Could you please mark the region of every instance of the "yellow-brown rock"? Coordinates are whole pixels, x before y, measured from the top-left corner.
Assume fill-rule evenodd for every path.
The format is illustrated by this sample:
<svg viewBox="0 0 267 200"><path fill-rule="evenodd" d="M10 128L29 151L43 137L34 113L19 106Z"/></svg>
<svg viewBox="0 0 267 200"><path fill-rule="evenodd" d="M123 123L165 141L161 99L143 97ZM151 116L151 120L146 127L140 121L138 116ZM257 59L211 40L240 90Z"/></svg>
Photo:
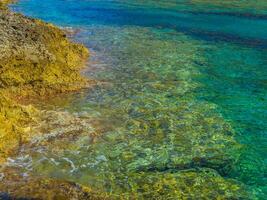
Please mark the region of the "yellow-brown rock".
<svg viewBox="0 0 267 200"><path fill-rule="evenodd" d="M88 56L88 50L81 45L70 42L66 37L63 31L50 24L45 23L39 20L31 19L23 16L19 14L7 11L0 12L0 48L0 88L4 88L19 87L20 89L25 87L33 89L37 94L43 94L46 90L50 90L60 92L77 89L81 87L81 81L84 82L84 78L81 78L79 70Z"/></svg>
<svg viewBox="0 0 267 200"><path fill-rule="evenodd" d="M0 91L0 123L0 163L5 161L6 157L12 155L18 151L21 144L27 140L27 135L29 132L29 123L33 123L38 116L38 111L32 106L24 106L20 105L6 97L4 93Z"/></svg>
<svg viewBox="0 0 267 200"><path fill-rule="evenodd" d="M17 152L22 144L28 141L30 134L30 125L38 120L39 111L32 106L27 106L21 105L21 98L30 97L39 97L69 91L80 89L88 85L88 81L80 75L80 71L89 55L88 51L84 46L70 42L65 33L61 30L51 24L46 23L36 19L32 19L10 11L4 6L11 1L1 0L0 5L1 12L0 13L0 123L0 163L4 161L9 156Z"/></svg>
<svg viewBox="0 0 267 200"><path fill-rule="evenodd" d="M14 2L14 0L0 0L0 9L6 9L6 5L10 3Z"/></svg>

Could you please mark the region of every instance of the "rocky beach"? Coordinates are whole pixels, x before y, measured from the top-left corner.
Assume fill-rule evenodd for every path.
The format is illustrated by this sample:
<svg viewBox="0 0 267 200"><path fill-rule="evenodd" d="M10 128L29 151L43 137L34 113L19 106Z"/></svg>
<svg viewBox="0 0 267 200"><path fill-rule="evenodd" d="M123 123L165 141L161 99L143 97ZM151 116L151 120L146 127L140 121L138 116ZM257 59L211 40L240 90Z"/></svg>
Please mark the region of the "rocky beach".
<svg viewBox="0 0 267 200"><path fill-rule="evenodd" d="M237 85L251 82L247 77L247 71L243 72L249 66L258 69L257 63L264 64L265 41L260 31L257 33L260 39L253 39L255 33L247 30L245 26L238 29L231 25L232 17L242 22L238 24L253 24L250 20L263 19L265 3L260 0L255 3L249 0L241 3L233 0L221 1L198 0L172 1L107 1L92 2L82 1L39 1L35 0L23 1L17 6L7 6L15 1L0 0L0 199L82 200L93 199L162 199L179 200L200 199L233 200L262 200L265 195L265 175L266 167L263 163L263 148L258 151L250 146L258 142L258 138L244 141L242 120L250 115L242 116L236 120L229 117L224 109L232 108L236 99L227 102L227 98L245 97ZM253 103L245 101L237 104L237 111L231 115L239 116L243 105L247 111ZM217 23L222 16L223 23L224 29L218 28ZM252 71L254 78L265 74ZM264 88L264 76L257 83ZM243 39L243 27L247 35ZM255 97L253 92L248 98ZM254 6L254 11L248 10ZM225 91L229 92L227 97Z"/></svg>
<svg viewBox="0 0 267 200"><path fill-rule="evenodd" d="M34 19L28 18L20 14L11 12L2 3L2 9L0 15L0 32L1 36L0 40L0 68L1 72L0 76L1 110L1 125L0 129L1 136L0 149L2 161L12 153L19 149L19 146L28 140L27 127L29 127L29 123L38 121L38 110L30 105L22 105L24 99L48 97L52 95L69 91L74 91L86 87L88 81L80 75L80 69L84 66L89 54L88 50L84 46L70 42L67 38L66 33L53 25Z"/></svg>
<svg viewBox="0 0 267 200"><path fill-rule="evenodd" d="M7 7L8 1L0 1L0 122L0 165L3 165L8 157L14 156L19 153L21 146L28 143L33 136L32 128L41 122L45 116L44 111L40 110L33 105L25 102L34 99L53 98L53 96L62 93L78 90L90 86L90 81L80 75L80 70L84 67L89 55L89 51L82 45L71 42L67 37L66 33L53 25L36 19L26 17L21 14L11 12ZM15 169L2 167L1 172L0 199L15 199L20 197L32 199L66 199L70 198L81 199L90 199L89 190L68 182L29 177L25 178L17 174ZM52 113L49 117L53 117Z"/></svg>

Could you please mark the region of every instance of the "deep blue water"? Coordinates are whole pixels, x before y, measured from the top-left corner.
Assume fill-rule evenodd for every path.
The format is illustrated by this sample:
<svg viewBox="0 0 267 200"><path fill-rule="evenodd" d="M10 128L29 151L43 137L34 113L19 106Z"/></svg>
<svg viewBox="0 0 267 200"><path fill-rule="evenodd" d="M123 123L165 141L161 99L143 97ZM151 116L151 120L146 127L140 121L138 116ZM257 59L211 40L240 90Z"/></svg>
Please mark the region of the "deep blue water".
<svg viewBox="0 0 267 200"><path fill-rule="evenodd" d="M74 36L74 40L84 43L94 52L92 59L103 64L96 65L97 70L86 74L91 78L113 83L113 89L97 88L74 99L68 108L77 111L85 110L99 116L106 124L112 124L126 132L133 132L134 128L124 124L126 119L138 119L146 122L151 120L150 116L137 114L141 108L149 111L159 108L158 112L163 114L168 123L178 116L168 114L185 100L199 105L204 102L210 107L215 106L216 115L222 115L224 120L231 125L235 133L235 138L243 147L233 169L226 173L220 172L222 176L235 179L254 189L261 199L265 199L267 190L266 179L267 159L266 155L267 147L267 22L267 15L255 11L242 13L242 8L237 10L224 8L214 10L209 6L201 8L181 1L172 1L171 7L166 0L160 4L150 1L146 3L138 1L119 1L53 0L22 0L11 8L32 17L36 17L63 27L71 27L81 30ZM164 90L161 94L146 85L152 83L159 82ZM84 183L84 180L64 174L56 175ZM165 135L179 128L174 125L174 129L161 127ZM153 98L158 101L160 105L152 103ZM101 152L102 146L95 148ZM210 112L208 107L204 112ZM163 113L166 108L169 113ZM80 159L87 155L85 152ZM44 173L51 175L50 171ZM88 173L81 170L80 173Z"/></svg>

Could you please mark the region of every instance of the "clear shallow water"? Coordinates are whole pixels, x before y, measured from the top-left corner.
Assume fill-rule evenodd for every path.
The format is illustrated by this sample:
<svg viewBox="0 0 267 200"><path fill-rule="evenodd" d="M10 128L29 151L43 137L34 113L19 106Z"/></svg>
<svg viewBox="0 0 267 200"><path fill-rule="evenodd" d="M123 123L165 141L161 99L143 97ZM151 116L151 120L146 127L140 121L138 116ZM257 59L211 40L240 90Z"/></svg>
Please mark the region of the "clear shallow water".
<svg viewBox="0 0 267 200"><path fill-rule="evenodd" d="M226 8L213 10L211 6L196 7L182 1L161 1L157 5L151 1L146 2L138 1L51 1L23 0L12 8L30 16L37 17L61 26L75 27L80 30L73 38L87 45L92 51L91 65L92 71L86 72L89 77L105 83L89 91L84 91L64 99L55 99L49 106L72 113L85 123L92 124L92 129L81 125L82 133L78 137L61 139L41 145L33 145L31 149L26 148L24 154L30 154L27 158L16 160L25 166L23 170L29 170L33 173L75 181L115 195L131 196L132 192L143 194L145 189L139 187L157 177L183 173L193 169L211 169L226 181L233 179L246 186L261 199L265 199L266 195L267 105L266 101L267 87L266 52L267 38L267 16L254 10L244 15L241 9L235 10ZM59 122L45 131L51 133L61 127ZM201 177L202 172L197 172L196 177ZM144 179L142 183L139 179L144 176L149 180ZM191 198L196 198L192 192ZM204 173L204 180L208 176Z"/></svg>

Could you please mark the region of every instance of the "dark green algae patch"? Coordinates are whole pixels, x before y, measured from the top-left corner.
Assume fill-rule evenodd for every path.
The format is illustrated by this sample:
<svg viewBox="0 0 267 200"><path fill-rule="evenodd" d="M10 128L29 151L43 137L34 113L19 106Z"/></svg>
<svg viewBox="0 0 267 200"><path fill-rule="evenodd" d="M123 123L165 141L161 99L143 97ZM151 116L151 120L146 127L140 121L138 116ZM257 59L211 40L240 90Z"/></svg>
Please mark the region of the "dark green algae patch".
<svg viewBox="0 0 267 200"><path fill-rule="evenodd" d="M195 91L201 88L201 84L193 80L202 74L195 66L200 63L205 64L200 43L180 33L168 31L164 34L149 28L125 27L120 29L105 27L93 28L91 37L109 51L104 53L108 58L119 57L121 62L112 59L118 70L106 69L98 75L107 83L89 92L97 96L100 92L101 99L93 112L62 111L62 109L48 110L45 105L39 106L22 105L18 97L29 98L77 90L89 83L79 75L80 67L89 54L83 46L68 42L64 33L52 25L3 10L0 14L1 45L0 54L0 92L1 96L0 109L0 140L1 162L5 161L8 157L13 156L4 164L1 173L0 191L12 198L45 199L257 199L252 189L241 183L228 177L231 171L235 170L235 164L238 160L243 147L234 139L235 133L230 124L218 113L214 104L196 99ZM103 38L112 36L117 35L111 40L103 40ZM118 48L109 49L115 42ZM168 40L164 36L168 35Z"/></svg>

